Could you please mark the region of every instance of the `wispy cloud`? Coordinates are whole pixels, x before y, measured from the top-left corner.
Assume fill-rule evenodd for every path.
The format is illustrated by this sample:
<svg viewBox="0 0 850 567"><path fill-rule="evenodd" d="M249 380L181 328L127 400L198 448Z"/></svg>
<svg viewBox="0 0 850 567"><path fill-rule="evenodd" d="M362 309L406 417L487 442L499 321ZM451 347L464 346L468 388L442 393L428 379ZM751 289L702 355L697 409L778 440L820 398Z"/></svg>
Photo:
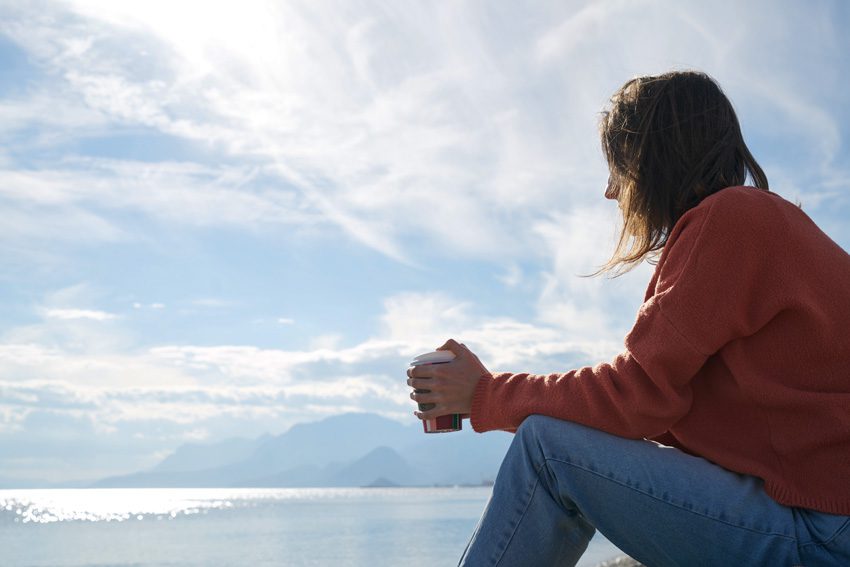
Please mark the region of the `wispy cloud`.
<svg viewBox="0 0 850 567"><path fill-rule="evenodd" d="M313 224L321 221L296 192L274 182L255 184L250 190L243 187L260 173L256 168L234 166L211 167L193 163L152 163L102 159L78 159L59 169L43 168L36 170L0 170L0 196L12 202L36 208L34 214L48 215L61 206L99 211L114 209L128 209L141 211L154 217L198 226L224 224L247 226L269 223ZM80 224L77 233L87 235L86 224Z"/></svg>
<svg viewBox="0 0 850 567"><path fill-rule="evenodd" d="M194 10L156 3L143 6L79 0L69 3L63 24L20 9L21 26L6 31L61 76L63 88L77 95L84 107L116 125L137 124L258 160L264 173L275 177L280 186L252 192L251 171L186 172L187 164L159 164L146 170L133 163L94 162L75 166L113 186L135 186L108 192L103 181L96 184L110 203L120 194L123 204L183 223L233 222L246 227L259 222L329 222L356 241L396 259L410 263L414 237L450 247L451 253L516 260L538 243L528 221L542 210L596 199L606 176L595 139L595 115L612 89L634 72L663 71L672 40L645 41L642 30L663 27L675 40L678 65L713 69L727 64L731 52L748 52L755 39L743 34L745 18L727 22L724 40L705 42L718 11L681 8L660 10L653 2L594 2L577 9L542 8L512 31L486 22L486 11L469 4L421 6L404 15L364 2L345 12L326 4L248 2L204 7L205 25L194 25ZM780 85L754 63L734 73L718 69L744 98L774 101L777 112L812 130L828 161L839 143L833 115L783 81ZM579 64L589 51L600 58L619 56L609 73L599 74L599 67ZM620 44L630 45L628 58L617 55ZM439 37L423 34L422 29L444 29ZM125 66L126 58L139 59L144 65ZM758 77L739 87L736 77ZM71 172L58 170L54 177L65 179ZM74 185L91 188L84 176ZM206 191L187 191L202 182ZM76 194L65 186L60 194ZM512 19L511 9L499 16Z"/></svg>
<svg viewBox="0 0 850 567"><path fill-rule="evenodd" d="M465 254L518 254L516 239L495 228L504 211L528 209L552 198L548 190L570 169L549 158L559 150L536 142L536 115L525 115L506 91L494 90L504 72L487 54L494 38L479 34L445 44L419 34L423 21L374 11L368 20L319 5L306 10L288 4L275 7L271 16L286 16L288 34L269 24L268 5L240 6L238 22L251 22L250 46L264 45L277 54L274 61L232 39L238 30L216 28L215 21L234 21L229 11L216 9L209 26L187 36L182 11L140 10L78 2L72 8L87 17L76 21L79 35L98 38L73 49L66 46L67 27L55 28L39 20L37 39L20 40L64 76L64 86L113 123L145 125L170 135L219 144L236 154L260 157L280 180L299 196L290 195L356 240L394 258L407 261L401 242L424 234ZM209 207L197 201L180 204L173 171L161 164L144 172L150 189L115 191L111 195L130 195L125 203L161 216L166 209L156 195L167 192L174 221L192 211L192 223ZM156 43L155 53L168 53L171 63L159 78L137 76L120 62L130 54L114 48L127 33L135 42ZM234 190L217 196L206 191L205 200L223 203L215 212L229 219L246 209L263 211L264 206L241 206L250 197ZM412 65L381 56L388 46L410 50L408 35L426 43ZM102 177L120 164L97 162L75 166ZM419 16L435 21L455 15L453 10L427 8ZM306 46L324 60L322 74L314 73L314 61L298 55ZM141 179L137 172L121 166L120 179ZM478 73L481 80L470 80L469 73ZM65 179L70 172L61 171L55 177ZM140 38L140 28L153 35ZM76 185L90 188L83 178ZM242 216L245 225L256 219Z"/></svg>
<svg viewBox="0 0 850 567"><path fill-rule="evenodd" d="M69 320L76 319L86 319L98 321L103 321L115 319L117 315L107 312L94 310L80 309L46 309L44 313L46 318L51 319Z"/></svg>
<svg viewBox="0 0 850 567"><path fill-rule="evenodd" d="M144 304L140 302L134 302L132 305L134 309L141 310L141 309L162 310L166 308L165 304L157 302L152 303L148 304Z"/></svg>
<svg viewBox="0 0 850 567"><path fill-rule="evenodd" d="M455 336L473 346L492 367L537 365L560 356L564 365L614 354L618 345L603 341L565 340L562 330L501 318L491 318L473 314L469 306L441 294L405 294L387 300L380 334L352 346L337 345L338 338L314 349L300 351L224 345L207 347L188 345L157 346L141 352L109 355L17 343L0 344L0 381L4 381L3 406L81 409L92 406L110 416L107 421L113 423L122 416L142 416L185 422L188 416L214 410L218 405L275 406L281 401L288 408L296 398L316 406L350 400L395 406L408 404L404 382L404 365L414 354L437 347L446 337ZM86 318L97 311L74 310L70 319ZM198 404L199 408L181 407L179 412L151 407ZM74 395L56 394L71 389ZM122 407L117 411L109 406L116 404Z"/></svg>

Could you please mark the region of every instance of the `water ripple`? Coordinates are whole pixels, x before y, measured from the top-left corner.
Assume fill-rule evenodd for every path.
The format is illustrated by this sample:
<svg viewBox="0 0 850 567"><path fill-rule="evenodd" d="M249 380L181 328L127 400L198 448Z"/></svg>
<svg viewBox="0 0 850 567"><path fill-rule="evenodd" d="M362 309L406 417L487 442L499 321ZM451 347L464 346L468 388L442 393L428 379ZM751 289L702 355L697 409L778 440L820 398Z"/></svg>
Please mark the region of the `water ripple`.
<svg viewBox="0 0 850 567"><path fill-rule="evenodd" d="M22 523L48 523L70 521L95 522L114 522L139 521L147 519L168 520L220 510L239 508L253 508L282 501L353 500L379 499L404 501L431 500L439 492L445 492L442 497L450 497L454 489L360 489L338 488L266 489L181 489L55 489L33 490L0 490L0 525L7 522Z"/></svg>
<svg viewBox="0 0 850 567"><path fill-rule="evenodd" d="M230 491L220 492L186 489L120 489L60 490L10 490L0 491L0 518L4 521L28 523L49 523L66 521L107 522L139 521L146 518L169 519L203 513L213 510L233 508L234 504Z"/></svg>

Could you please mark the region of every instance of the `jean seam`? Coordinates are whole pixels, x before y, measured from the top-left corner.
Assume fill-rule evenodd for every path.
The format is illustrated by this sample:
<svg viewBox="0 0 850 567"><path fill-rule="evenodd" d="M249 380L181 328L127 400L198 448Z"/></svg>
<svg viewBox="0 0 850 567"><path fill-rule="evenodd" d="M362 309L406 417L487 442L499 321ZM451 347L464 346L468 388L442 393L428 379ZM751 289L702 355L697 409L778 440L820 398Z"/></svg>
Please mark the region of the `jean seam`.
<svg viewBox="0 0 850 567"><path fill-rule="evenodd" d="M803 544L800 544L800 548L808 547L813 546L821 546L821 547L829 545L837 538L841 535L847 530L850 525L850 519L847 519L829 538L823 541L819 542L815 541L811 541Z"/></svg>
<svg viewBox="0 0 850 567"><path fill-rule="evenodd" d="M565 464L606 480L655 500L689 513L739 529L763 535L779 537L796 542L796 537L770 531L767 532L743 526L686 508L680 505L658 497L645 491L626 484L616 479L608 477L598 472L572 462L550 457L544 457L545 462L551 461Z"/></svg>
<svg viewBox="0 0 850 567"><path fill-rule="evenodd" d="M535 469L535 481L527 500L526 504L515 525L510 535L505 542L503 549L494 563L494 567L498 566L501 562L511 542L514 538L522 520L528 511L537 489L540 484L540 470L546 465L545 458L544 463Z"/></svg>

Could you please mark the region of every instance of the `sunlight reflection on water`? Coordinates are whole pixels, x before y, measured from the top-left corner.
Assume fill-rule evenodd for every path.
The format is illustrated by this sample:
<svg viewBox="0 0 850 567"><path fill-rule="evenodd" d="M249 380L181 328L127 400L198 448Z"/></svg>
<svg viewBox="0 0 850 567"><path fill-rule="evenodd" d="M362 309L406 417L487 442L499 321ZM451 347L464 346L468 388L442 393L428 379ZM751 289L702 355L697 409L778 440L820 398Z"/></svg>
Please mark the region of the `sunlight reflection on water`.
<svg viewBox="0 0 850 567"><path fill-rule="evenodd" d="M231 508L234 504L230 496L219 491L198 491L183 489L155 489L144 491L130 489L70 490L43 490L5 491L0 494L0 510L16 513L15 521L24 522L47 523L63 521L112 521L141 520L148 516L162 518L196 514L211 509Z"/></svg>
<svg viewBox="0 0 850 567"><path fill-rule="evenodd" d="M342 500L371 498L385 498L399 495L399 489L370 489L365 493L363 489L341 488L242 489L205 489L176 488L172 489L80 489L0 490L0 514L14 514L14 523L47 523L67 521L107 522L137 520L148 518L167 519L206 513L212 510L256 507L268 503L284 501ZM440 490L451 494L452 488L443 489L429 489L431 495ZM416 488L404 491L407 496L416 495Z"/></svg>
<svg viewBox="0 0 850 567"><path fill-rule="evenodd" d="M379 556L382 564L418 566L455 564L475 526L491 491L484 487L425 488L153 489L86 489L0 490L0 563L5 567L102 567L106 565L131 565L139 567L185 567L196 565L227 567L234 565L312 567L319 565L371 566ZM590 567L616 554L616 549L597 533L580 565ZM412 532L428 536L411 538Z"/></svg>

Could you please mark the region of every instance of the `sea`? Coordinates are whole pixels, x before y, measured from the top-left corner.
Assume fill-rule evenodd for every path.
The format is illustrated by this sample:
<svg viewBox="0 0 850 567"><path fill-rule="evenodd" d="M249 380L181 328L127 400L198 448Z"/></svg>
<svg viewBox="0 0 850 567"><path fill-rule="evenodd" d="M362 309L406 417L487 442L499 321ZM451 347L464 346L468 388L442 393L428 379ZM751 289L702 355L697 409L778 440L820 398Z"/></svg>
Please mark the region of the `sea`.
<svg viewBox="0 0 850 567"><path fill-rule="evenodd" d="M410 488L179 489L78 489L0 490L0 564L4 567L51 567L318 566L383 566L428 567L456 565L490 495L490 487ZM579 566L589 567L620 554L613 545L597 533Z"/></svg>

